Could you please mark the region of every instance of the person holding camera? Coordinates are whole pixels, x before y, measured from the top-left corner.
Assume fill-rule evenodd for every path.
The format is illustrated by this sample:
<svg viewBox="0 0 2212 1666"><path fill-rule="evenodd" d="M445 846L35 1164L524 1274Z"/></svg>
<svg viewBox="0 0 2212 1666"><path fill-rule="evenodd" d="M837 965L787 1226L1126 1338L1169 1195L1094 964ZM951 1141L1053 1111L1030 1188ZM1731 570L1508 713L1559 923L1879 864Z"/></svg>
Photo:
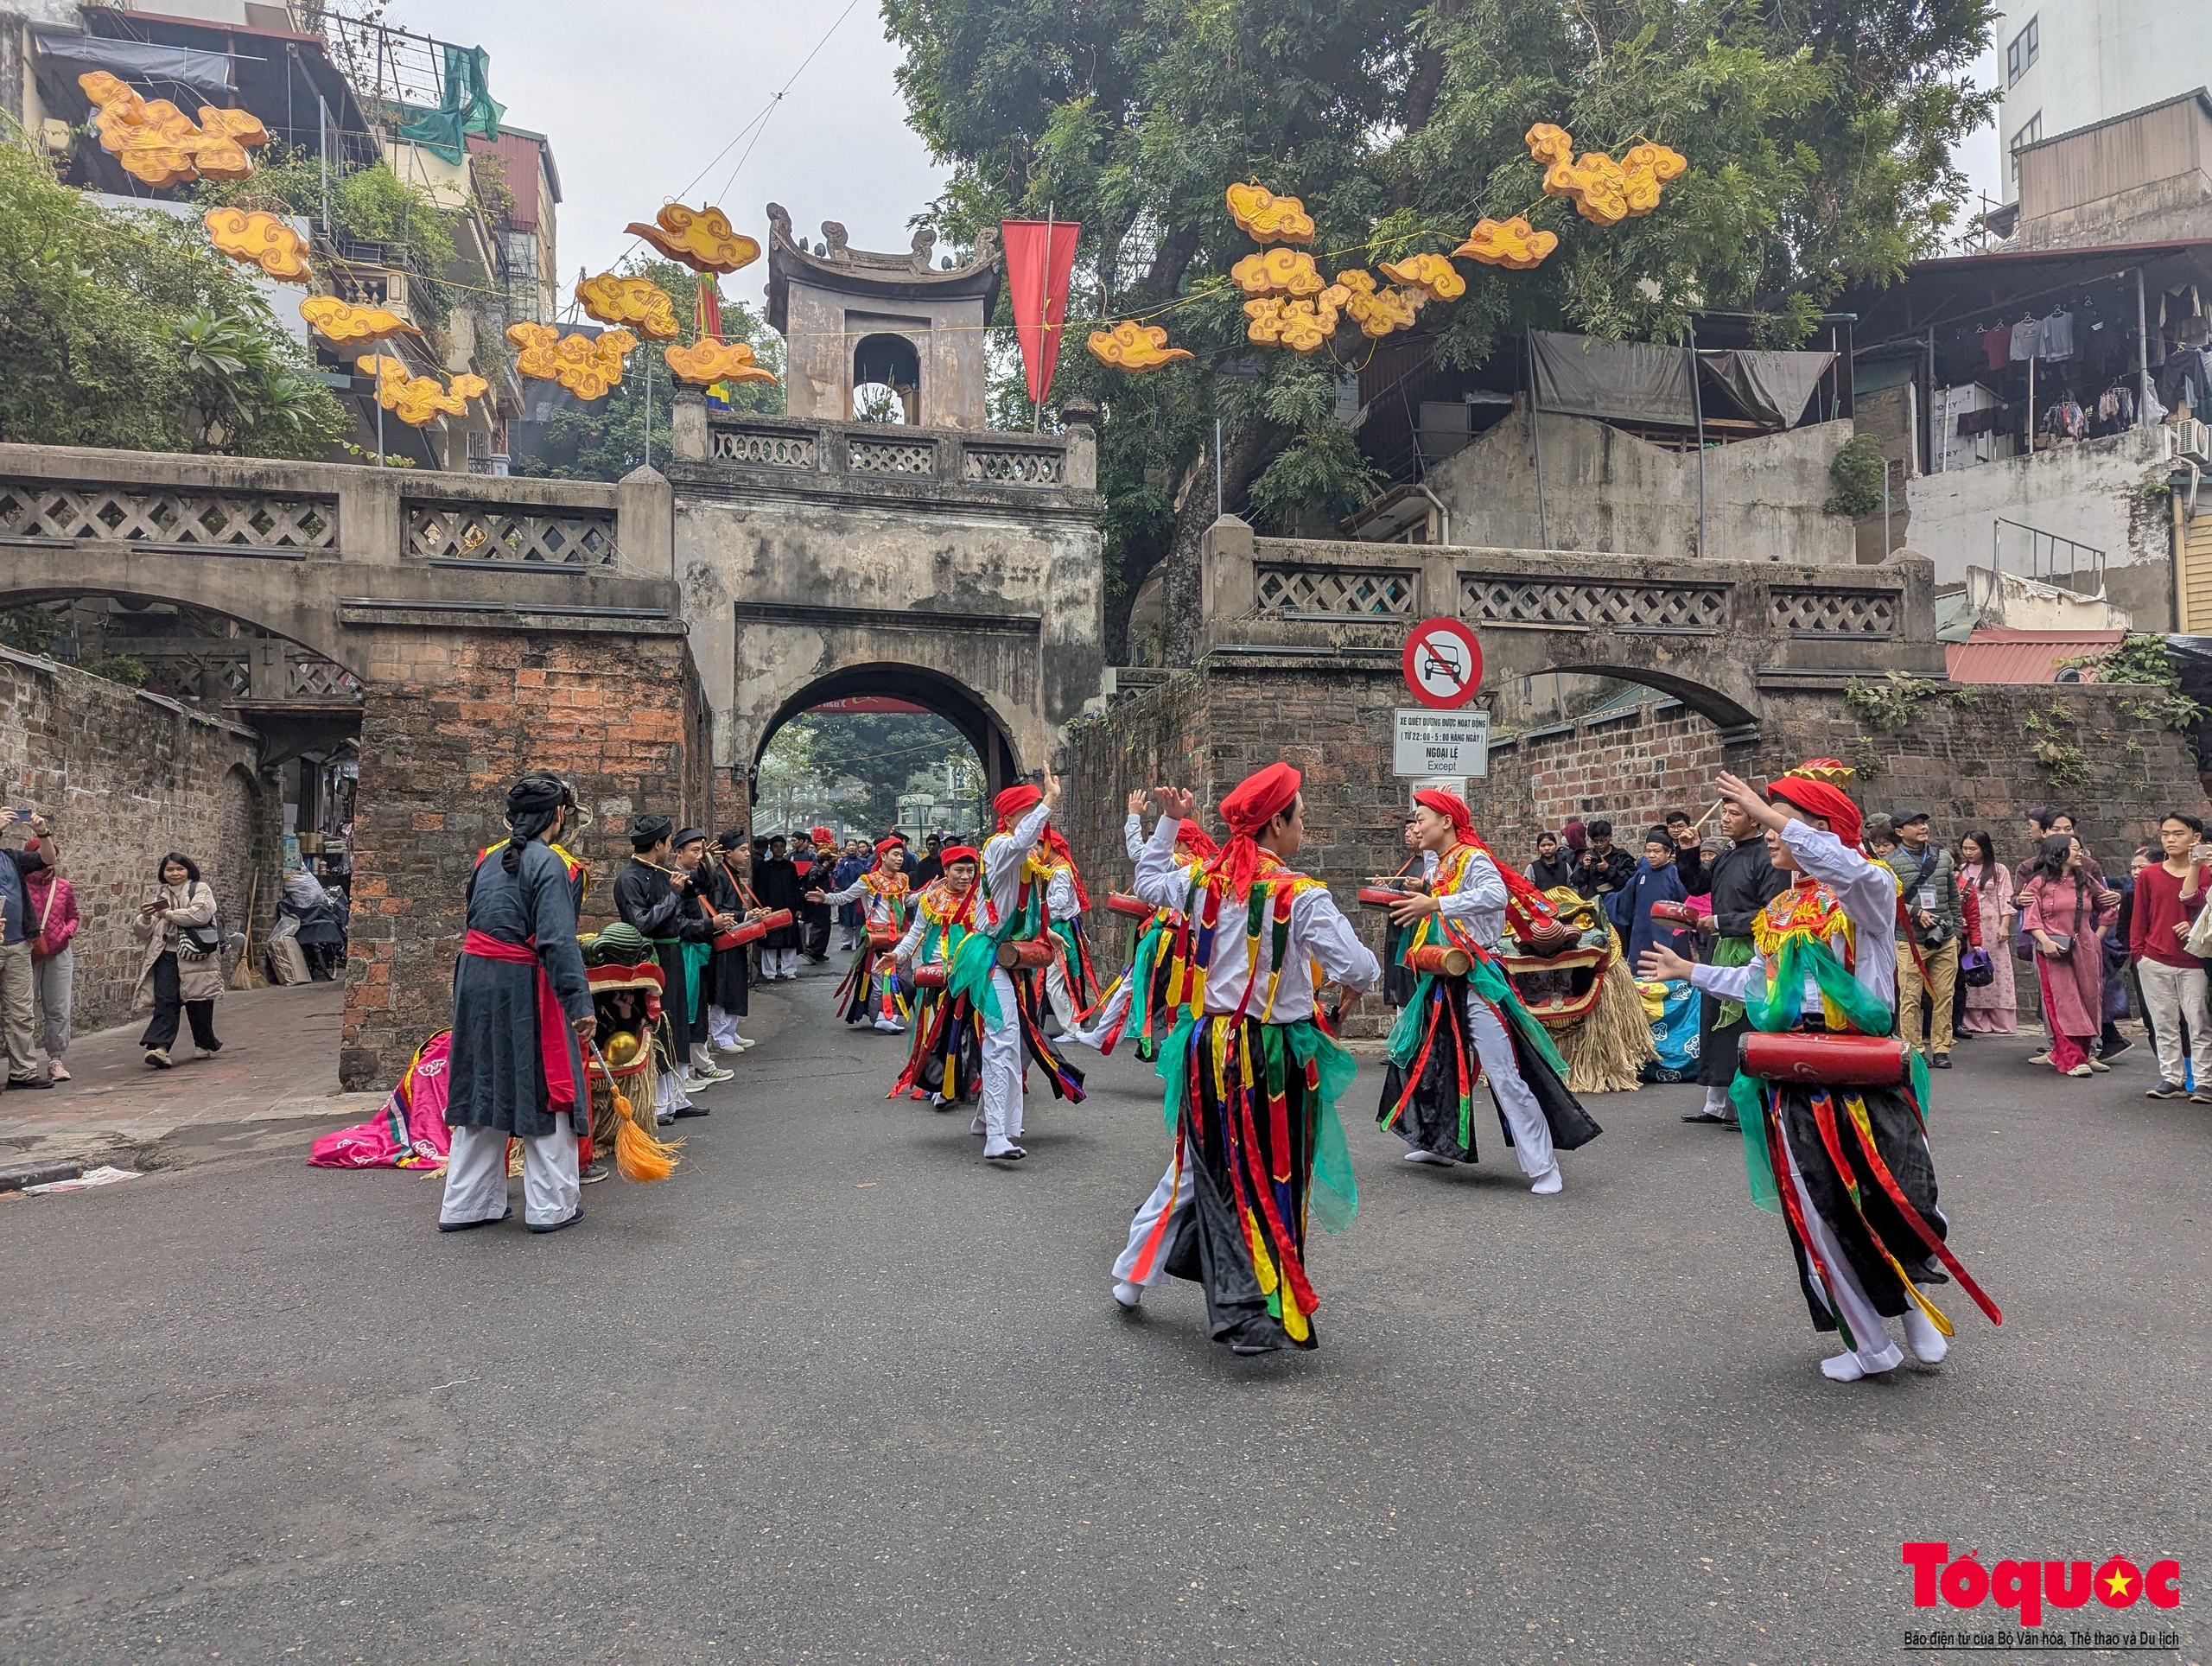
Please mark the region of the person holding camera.
<svg viewBox="0 0 2212 1666"><path fill-rule="evenodd" d="M198 1057L212 1057L222 1049L211 1021L213 1004L224 993L223 953L214 894L189 856L171 851L158 864L158 891L141 905L132 932L145 945L145 957L134 997L134 1007L150 998L153 1016L140 1041L149 1068L168 1069L175 1064L170 1050L178 1035L180 1010L188 1021Z"/></svg>
<svg viewBox="0 0 2212 1666"><path fill-rule="evenodd" d="M0 1051L4 1051L8 1087L49 1089L54 1085L48 1053L40 1046L33 943L39 928L30 911L28 876L47 868L54 853L44 817L22 811L0 808L0 832L21 822L28 824L35 836L31 848L0 850Z"/></svg>

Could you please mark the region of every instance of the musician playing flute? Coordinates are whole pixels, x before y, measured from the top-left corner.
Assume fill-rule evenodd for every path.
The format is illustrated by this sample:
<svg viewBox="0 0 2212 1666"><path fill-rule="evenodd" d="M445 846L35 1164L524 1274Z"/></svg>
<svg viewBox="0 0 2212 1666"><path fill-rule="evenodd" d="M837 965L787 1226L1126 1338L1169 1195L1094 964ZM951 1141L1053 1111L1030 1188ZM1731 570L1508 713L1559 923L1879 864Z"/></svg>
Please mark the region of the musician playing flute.
<svg viewBox="0 0 2212 1666"><path fill-rule="evenodd" d="M1769 1079L1738 1072L1734 1087L1753 1202L1783 1217L1815 1329L1840 1335L1845 1350L1822 1361L1822 1375L1841 1383L1883 1374L1902 1364L1906 1350L1925 1364L1944 1358L1954 1328L1918 1286L1949 1274L1994 1321L2001 1316L1947 1247L1949 1222L1938 1206L1936 1180L1924 1126L1928 1103L1925 1066L1917 1052L1898 1048L1893 1086L1869 1079L1874 1072L1840 1067L1851 1040L1892 1035L1897 892L1893 874L1860 852L1861 812L1837 782L1850 773L1834 760L1815 760L1772 783L1765 797L1731 773L1719 776L1719 794L1762 829L1770 862L1789 881L1755 917L1753 957L1740 968L1692 964L1663 947L1646 952L1639 974L1648 978L1688 978L1704 993L1744 1002L1752 1029L1776 1037L1789 1056L1786 1076L1778 1059ZM1898 1321L1903 1345L1885 1328Z"/></svg>
<svg viewBox="0 0 2212 1666"><path fill-rule="evenodd" d="M704 855L704 832L687 828L680 839L672 836L669 817L649 814L632 822L630 830L633 855L614 881L614 900L620 917L652 943L665 978L660 1039L664 1056L656 1105L657 1122L708 1114L690 1099L690 1090L729 1075L714 1066L706 1047L706 1027L696 1023L693 999L695 982L689 963L711 955L712 937L735 926L733 916L709 912L702 906L696 856ZM696 854L688 868L671 866L669 860L675 848L696 845Z"/></svg>
<svg viewBox="0 0 2212 1666"><path fill-rule="evenodd" d="M1408 930L1400 954L1419 979L1393 1028L1378 1123L1408 1141L1407 1162L1446 1167L1478 1160L1472 1109L1476 1076L1486 1078L1503 1129L1534 1194L1554 1195L1564 1187L1556 1153L1584 1145L1601 1131L1565 1084L1566 1067L1544 1027L1527 1011L1496 957L1511 906L1520 909L1529 925L1551 919L1548 901L1531 881L1497 863L1472 829L1471 811L1459 794L1433 788L1414 794L1415 835L1428 867L1429 894L1408 896L1390 906L1391 919ZM1465 970L1416 965L1423 950L1457 952Z"/></svg>

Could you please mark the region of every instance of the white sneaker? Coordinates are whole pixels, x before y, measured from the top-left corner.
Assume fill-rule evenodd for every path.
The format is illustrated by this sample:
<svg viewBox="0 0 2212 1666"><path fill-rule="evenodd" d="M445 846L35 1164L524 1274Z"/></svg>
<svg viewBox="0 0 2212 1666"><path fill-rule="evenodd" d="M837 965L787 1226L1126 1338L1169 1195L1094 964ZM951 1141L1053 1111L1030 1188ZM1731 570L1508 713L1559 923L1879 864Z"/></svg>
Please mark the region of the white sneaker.
<svg viewBox="0 0 2212 1666"><path fill-rule="evenodd" d="M1404 1160L1413 1164L1446 1167L1455 1166L1452 1160L1440 1154L1421 1148L1415 1148L1405 1153Z"/></svg>
<svg viewBox="0 0 2212 1666"><path fill-rule="evenodd" d="M1112 1291L1113 1298L1124 1310L1133 1312L1140 1307L1143 1292L1141 1287L1125 1280L1115 1283Z"/></svg>
<svg viewBox="0 0 2212 1666"><path fill-rule="evenodd" d="M1551 1195L1559 1193L1563 1189L1563 1175L1555 1162L1546 1173L1537 1178L1529 1188L1536 1195Z"/></svg>

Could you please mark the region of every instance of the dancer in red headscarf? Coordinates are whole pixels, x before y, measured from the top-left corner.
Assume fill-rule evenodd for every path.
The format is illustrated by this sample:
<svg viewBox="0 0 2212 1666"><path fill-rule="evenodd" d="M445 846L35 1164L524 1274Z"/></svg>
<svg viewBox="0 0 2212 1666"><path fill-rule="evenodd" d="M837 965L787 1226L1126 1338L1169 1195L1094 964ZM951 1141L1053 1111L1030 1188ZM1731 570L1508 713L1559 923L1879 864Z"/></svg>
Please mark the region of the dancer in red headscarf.
<svg viewBox="0 0 2212 1666"><path fill-rule="evenodd" d="M1947 1247L1951 1222L1938 1206L1936 1173L1925 1130L1929 1084L1923 1057L1893 1037L1898 891L1893 874L1860 852L1861 813L1839 783L1852 773L1835 760L1815 760L1773 782L1765 797L1731 773L1719 776L1719 792L1764 829L1770 861L1793 881L1754 917L1754 957L1745 967L1694 966L1663 948L1645 953L1639 975L1667 980L1688 978L1707 994L1744 1002L1752 1030L1734 1090L1754 1203L1783 1217L1815 1330L1840 1333L1846 1350L1821 1362L1824 1376L1842 1382L1885 1373L1902 1364L1906 1351L1927 1364L1944 1358L1953 1326L1919 1288L1954 1278L1995 1323L2001 1315ZM1776 1056L1751 1075L1754 1044ZM1886 1331L1891 1319L1901 1324L1903 1347Z"/></svg>
<svg viewBox="0 0 2212 1666"><path fill-rule="evenodd" d="M1393 1028L1378 1122L1408 1141L1408 1162L1446 1166L1478 1161L1472 1106L1477 1074L1487 1080L1508 1140L1537 1194L1556 1194L1564 1185L1555 1153L1582 1146L1602 1131L1565 1084L1566 1068L1543 1027L1523 1007L1496 957L1510 914L1523 927L1551 917L1544 893L1516 871L1499 864L1473 830L1469 808L1456 793L1427 789L1414 795L1416 837L1432 860L1429 895L1409 895L1390 907L1392 920L1408 929L1400 955L1420 980Z"/></svg>
<svg viewBox="0 0 2212 1666"><path fill-rule="evenodd" d="M897 969L887 951L906 930L910 906L908 878L904 871L905 844L894 835L876 843L874 863L847 887L836 891L810 890L804 893L807 902L835 908L856 900L862 905L861 933L847 975L836 991L842 1013L849 1025L872 1021L875 1031L902 1034L906 1029L899 1003Z"/></svg>
<svg viewBox="0 0 2212 1666"><path fill-rule="evenodd" d="M953 844L939 851L940 874L915 896L911 922L888 958L906 970L913 988L913 1040L904 1070L887 1097L927 1097L933 1110L948 1110L957 1103L977 1099L983 1081L982 1017L971 999L948 989L950 967L961 945L976 927L980 858L976 849Z"/></svg>
<svg viewBox="0 0 2212 1666"><path fill-rule="evenodd" d="M1109 1055L1122 1037L1141 993L1146 1003L1138 1020L1137 1056L1148 1061L1155 1056L1158 1041L1172 1027L1173 1010L1182 1000L1179 970L1188 975L1188 927L1174 908L1156 908L1139 931L1128 967L1107 989L1082 1026L1071 1033L1071 1039ZM1181 820L1173 852L1179 863L1202 865L1219 854L1218 846L1198 822ZM1129 794L1124 842L1132 862L1141 861L1146 839L1141 814L1150 793L1139 788Z"/></svg>
<svg viewBox="0 0 2212 1666"><path fill-rule="evenodd" d="M1158 1063L1176 1147L1167 1170L1136 1216L1115 1271L1114 1296L1127 1312L1138 1309L1144 1290L1169 1273L1204 1282L1212 1339L1245 1354L1317 1345L1312 1316L1319 1302L1305 1267L1309 1207L1328 1230L1341 1230L1357 1208L1357 1191L1335 1103L1357 1071L1353 1060L1317 1022L1316 973L1355 995L1378 984L1382 970L1320 883L1287 868L1304 836L1300 772L1279 763L1244 781L1219 807L1231 839L1205 865L1178 863L1173 853L1192 806L1191 793L1161 786L1153 795L1162 817L1138 861L1136 894L1182 916L1190 935L1185 1002Z"/></svg>

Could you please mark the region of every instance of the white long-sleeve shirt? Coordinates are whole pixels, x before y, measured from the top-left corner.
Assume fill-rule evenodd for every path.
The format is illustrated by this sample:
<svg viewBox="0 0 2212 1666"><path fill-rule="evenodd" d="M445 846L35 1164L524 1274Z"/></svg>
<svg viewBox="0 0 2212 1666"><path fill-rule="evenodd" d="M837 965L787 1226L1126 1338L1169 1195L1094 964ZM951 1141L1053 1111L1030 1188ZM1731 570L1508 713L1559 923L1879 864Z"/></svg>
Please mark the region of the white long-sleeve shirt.
<svg viewBox="0 0 2212 1666"><path fill-rule="evenodd" d="M1495 951L1503 938L1510 893L1494 862L1478 849L1471 851L1456 889L1439 898L1439 914L1461 926L1478 945ZM1433 881L1440 863L1429 867Z"/></svg>
<svg viewBox="0 0 2212 1666"><path fill-rule="evenodd" d="M1127 816L1125 824L1125 844L1129 859L1134 862L1141 859L1146 841L1142 825L1141 813L1131 813Z"/></svg>
<svg viewBox="0 0 2212 1666"><path fill-rule="evenodd" d="M1314 963L1318 962L1325 979L1351 989L1371 990L1382 979L1382 969L1375 955L1361 942L1325 887L1301 888L1293 902L1283 964L1268 1021L1284 1025L1311 1018L1315 1006ZM1229 1015L1244 1004L1248 1015L1261 1018L1266 977L1273 964L1272 909L1260 935L1258 968L1249 963L1242 906L1225 901L1214 935L1205 989L1207 1014ZM1173 861L1179 820L1164 817L1137 858L1135 893L1153 906L1180 910L1190 887L1192 868ZM1244 1002L1245 989L1256 971L1262 983L1249 1004Z"/></svg>
<svg viewBox="0 0 2212 1666"><path fill-rule="evenodd" d="M1896 910L1898 893L1893 871L1847 847L1837 836L1793 820L1781 830L1781 836L1803 871L1831 889L1856 932L1854 974L1860 985L1884 1004L1894 1003L1896 982ZM1731 969L1700 963L1691 972L1694 987L1722 998L1741 1000L1751 987L1765 982L1769 972L1763 956L1756 953L1747 965ZM1801 1011L1817 1012L1822 1008L1818 984L1808 974ZM1831 942L1840 958L1843 945L1840 937Z"/></svg>
<svg viewBox="0 0 2212 1666"><path fill-rule="evenodd" d="M983 852L984 918L977 921L981 929L994 931L1014 912L1019 901L1021 871L1051 818L1051 804L1041 802L1029 810L1010 831L995 836L985 843Z"/></svg>
<svg viewBox="0 0 2212 1666"><path fill-rule="evenodd" d="M1077 919L1083 912L1073 870L1064 865L1052 869L1047 882L1046 897L1048 918L1055 922Z"/></svg>
<svg viewBox="0 0 2212 1666"><path fill-rule="evenodd" d="M868 875L864 873L849 886L841 890L825 893L823 905L835 907L855 901L861 902L866 926L871 931L888 930L897 924L897 900L873 889L867 883Z"/></svg>

